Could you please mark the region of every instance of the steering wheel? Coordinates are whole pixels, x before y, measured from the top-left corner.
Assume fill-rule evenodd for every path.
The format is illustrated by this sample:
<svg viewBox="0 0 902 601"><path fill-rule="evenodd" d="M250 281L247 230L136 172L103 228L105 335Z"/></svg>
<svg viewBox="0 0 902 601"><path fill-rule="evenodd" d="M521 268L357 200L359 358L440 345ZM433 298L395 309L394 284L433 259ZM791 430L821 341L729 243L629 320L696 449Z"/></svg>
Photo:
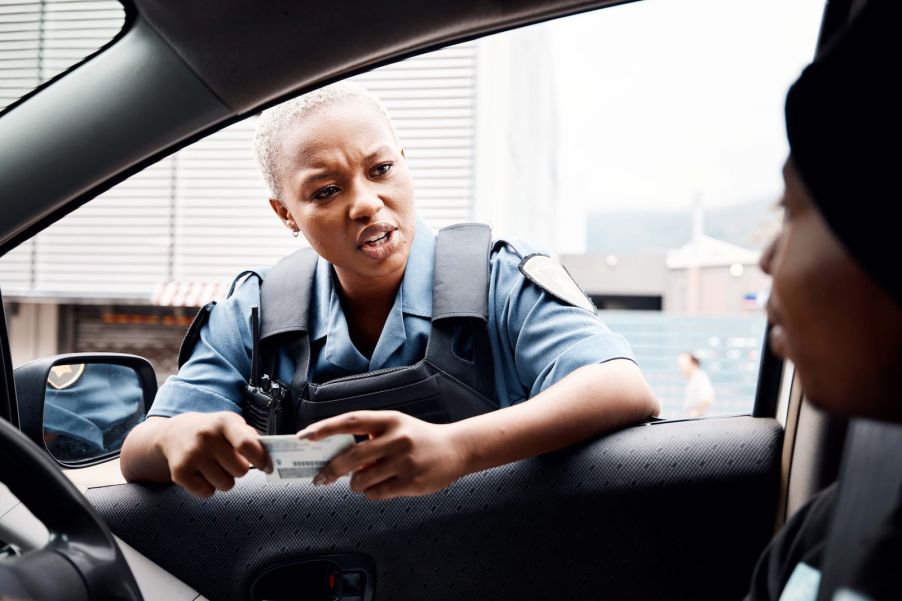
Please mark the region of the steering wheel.
<svg viewBox="0 0 902 601"><path fill-rule="evenodd" d="M4 596L37 601L97 601L101 600L142 601L142 597L133 575L112 534L86 499L40 448L4 420L0 418L0 478L10 490L50 531L50 540L43 548L0 562L0 599Z"/></svg>

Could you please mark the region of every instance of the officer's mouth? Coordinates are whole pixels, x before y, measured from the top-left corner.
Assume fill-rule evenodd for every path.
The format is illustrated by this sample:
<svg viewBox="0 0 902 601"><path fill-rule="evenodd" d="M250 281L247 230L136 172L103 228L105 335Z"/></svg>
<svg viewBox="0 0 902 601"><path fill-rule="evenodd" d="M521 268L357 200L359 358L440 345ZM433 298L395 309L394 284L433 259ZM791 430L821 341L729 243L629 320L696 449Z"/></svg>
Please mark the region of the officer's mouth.
<svg viewBox="0 0 902 601"><path fill-rule="evenodd" d="M358 246L359 250L369 257L375 259L382 259L388 256L396 249L398 242L398 227L383 223L378 223L367 227L358 238L360 242Z"/></svg>

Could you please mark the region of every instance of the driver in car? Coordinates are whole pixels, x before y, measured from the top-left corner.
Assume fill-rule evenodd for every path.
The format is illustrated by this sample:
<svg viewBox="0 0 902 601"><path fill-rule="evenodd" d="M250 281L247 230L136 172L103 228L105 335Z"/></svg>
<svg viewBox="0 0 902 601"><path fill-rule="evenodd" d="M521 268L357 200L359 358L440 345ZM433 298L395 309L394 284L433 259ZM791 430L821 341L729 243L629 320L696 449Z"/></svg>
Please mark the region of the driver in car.
<svg viewBox="0 0 902 601"><path fill-rule="evenodd" d="M793 361L809 401L830 413L902 423L902 391L899 369L902 364L902 283L898 261L898 221L889 216L898 196L898 152L879 143L899 144L901 99L897 80L900 71L897 30L901 18L898 1L870 1L838 40L806 69L788 93L785 113L791 155L784 167L785 190L782 202L785 212L782 230L764 253L760 266L774 278L766 312L772 325L769 342L775 353ZM746 601L782 600L811 601L818 597L822 563L837 505L838 489L834 483L793 515L760 559ZM902 585L898 572L902 548L902 490L896 490L890 518L863 541L849 542L850 551L864 558L848 589L831 597L832 601L902 600Z"/></svg>
<svg viewBox="0 0 902 601"><path fill-rule="evenodd" d="M362 441L335 457L313 481L324 485L351 473L350 488L373 499L434 493L469 473L558 449L656 415L660 406L636 364L626 339L610 331L597 316L594 307L562 266L528 243L493 240L487 226L459 225L434 234L414 212L414 190L407 159L381 101L360 87L343 83L320 89L263 112L257 125L256 154L271 193L269 205L294 236L302 234L313 249L296 252L266 271L244 272L225 301L202 312L186 338L180 371L161 387L146 421L130 433L121 452L122 472L129 481L173 481L201 498L230 489L250 466L272 470L257 433L295 433L313 439L340 433L354 434Z"/></svg>

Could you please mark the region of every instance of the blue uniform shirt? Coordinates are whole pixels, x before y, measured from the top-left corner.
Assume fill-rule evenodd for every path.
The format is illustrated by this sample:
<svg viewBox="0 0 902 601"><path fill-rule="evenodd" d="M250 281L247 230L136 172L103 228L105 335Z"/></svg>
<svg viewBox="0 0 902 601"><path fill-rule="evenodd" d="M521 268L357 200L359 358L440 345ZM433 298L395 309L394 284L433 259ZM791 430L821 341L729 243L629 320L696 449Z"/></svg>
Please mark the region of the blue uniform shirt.
<svg viewBox="0 0 902 601"><path fill-rule="evenodd" d="M612 333L595 314L557 301L523 276L518 267L523 257L538 250L520 242L502 246L491 255L488 313L488 330L494 362L495 395L500 407L512 405L536 395L581 366L622 358L634 360L630 347L622 336ZM321 257L316 267L315 288L310 311L311 368L307 379L318 382L379 369L412 365L424 357L431 326L435 236L423 222L419 220L401 286L370 360L354 347L333 280L333 267ZM249 277L228 299L215 306L188 362L160 388L149 415L171 416L188 411L240 411L250 370L251 345L250 308L261 303L258 279ZM283 348L278 358L278 379L290 383L295 371L295 359Z"/></svg>
<svg viewBox="0 0 902 601"><path fill-rule="evenodd" d="M66 388L56 389L48 385L45 395L43 425L45 433L61 436L46 444L56 459L67 461L90 459L120 448L125 436L133 426L144 419L144 395L138 375L133 368L114 364L89 363L79 366L71 366L83 370Z"/></svg>

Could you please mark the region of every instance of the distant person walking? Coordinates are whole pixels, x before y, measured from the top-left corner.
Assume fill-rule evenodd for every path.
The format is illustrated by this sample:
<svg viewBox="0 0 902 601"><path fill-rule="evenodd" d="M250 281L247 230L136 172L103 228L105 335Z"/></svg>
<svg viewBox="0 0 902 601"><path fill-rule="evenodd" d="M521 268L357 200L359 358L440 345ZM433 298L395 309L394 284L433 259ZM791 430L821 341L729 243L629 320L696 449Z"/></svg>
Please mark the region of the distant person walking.
<svg viewBox="0 0 902 601"><path fill-rule="evenodd" d="M714 401L714 390L709 377L705 371L701 369L701 362L697 356L688 352L683 352L678 357L678 366L681 373L687 380L683 408L688 418L704 416Z"/></svg>

